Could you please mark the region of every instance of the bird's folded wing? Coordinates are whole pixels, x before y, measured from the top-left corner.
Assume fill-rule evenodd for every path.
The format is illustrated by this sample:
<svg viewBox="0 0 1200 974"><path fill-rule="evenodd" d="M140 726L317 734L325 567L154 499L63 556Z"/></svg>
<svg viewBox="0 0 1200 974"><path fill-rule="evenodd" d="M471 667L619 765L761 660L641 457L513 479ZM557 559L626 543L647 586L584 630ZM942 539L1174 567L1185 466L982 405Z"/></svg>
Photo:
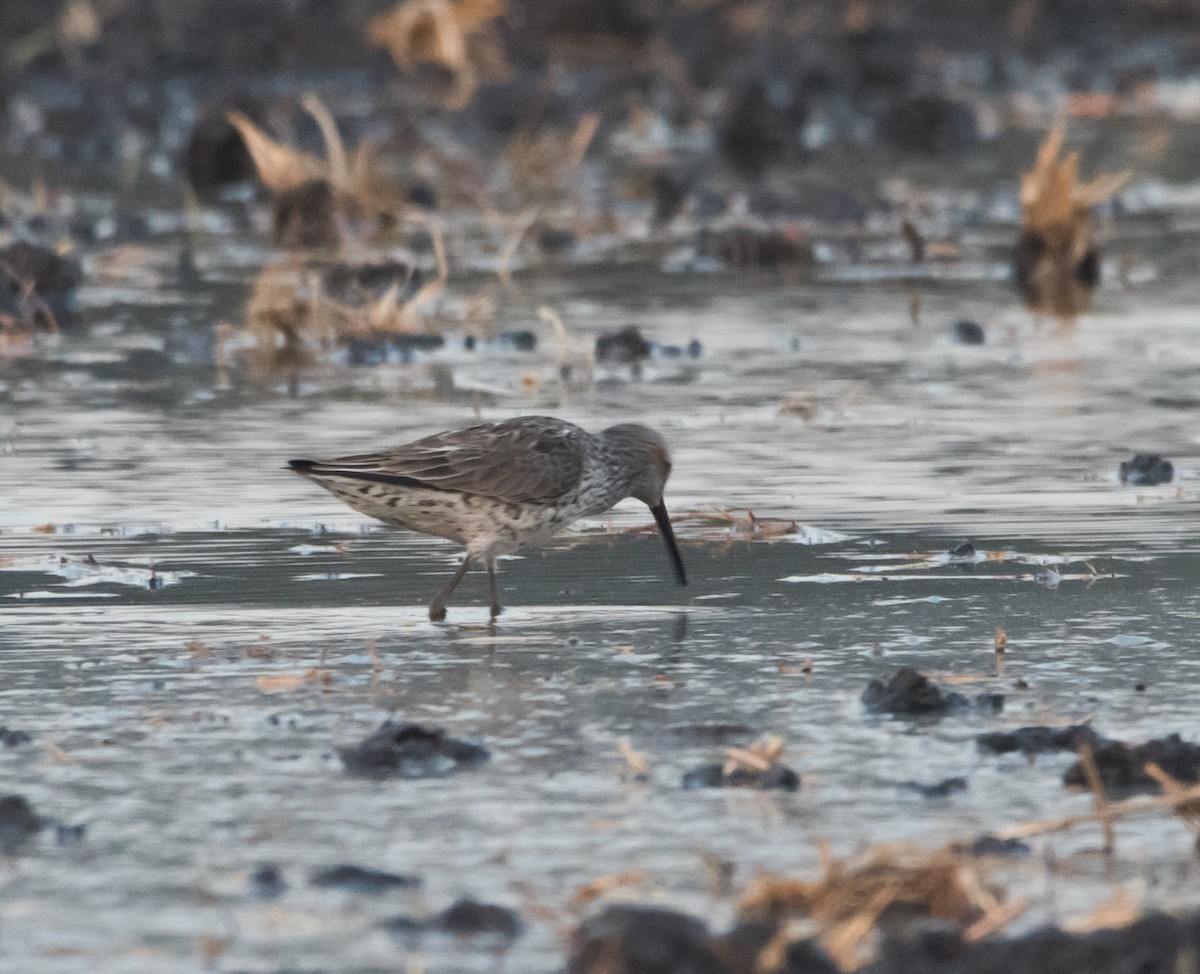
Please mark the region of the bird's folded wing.
<svg viewBox="0 0 1200 974"><path fill-rule="evenodd" d="M555 501L578 485L584 462L586 434L578 427L548 418L524 417L518 421L480 425L437 434L389 451L317 462L311 472L316 475L339 476L478 495L514 503Z"/></svg>

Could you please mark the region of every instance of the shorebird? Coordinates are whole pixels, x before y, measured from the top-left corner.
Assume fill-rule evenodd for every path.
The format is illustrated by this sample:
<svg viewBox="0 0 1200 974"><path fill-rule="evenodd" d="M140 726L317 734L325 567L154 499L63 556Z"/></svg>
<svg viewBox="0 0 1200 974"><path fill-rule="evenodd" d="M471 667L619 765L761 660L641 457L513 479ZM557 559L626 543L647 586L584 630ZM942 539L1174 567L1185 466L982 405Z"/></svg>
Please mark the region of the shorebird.
<svg viewBox="0 0 1200 974"><path fill-rule="evenodd" d="M487 571L492 619L502 612L496 589L495 558L544 541L579 518L598 515L630 496L648 505L666 544L679 585L686 585L686 574L662 495L672 465L665 441L658 432L640 424L619 424L592 435L574 424L553 417L525 416L438 433L388 451L321 461L298 459L288 462L291 469L333 493L354 509L394 526L452 540L467 548L461 566L429 606L430 620L443 621L448 600L475 561L482 561Z"/></svg>

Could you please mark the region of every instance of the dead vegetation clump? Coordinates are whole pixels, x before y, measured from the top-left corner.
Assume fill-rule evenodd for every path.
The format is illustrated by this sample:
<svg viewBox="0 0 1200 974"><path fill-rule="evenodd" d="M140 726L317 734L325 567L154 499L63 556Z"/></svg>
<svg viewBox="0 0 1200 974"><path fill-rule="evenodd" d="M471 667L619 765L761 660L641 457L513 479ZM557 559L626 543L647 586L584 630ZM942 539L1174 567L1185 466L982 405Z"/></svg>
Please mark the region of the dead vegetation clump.
<svg viewBox="0 0 1200 974"><path fill-rule="evenodd" d="M226 117L241 135L263 185L272 193L272 234L274 242L285 247L337 248L349 224L364 224L368 229L397 222L402 212L400 192L380 172L369 144L364 142L354 152L348 152L330 113L322 101L311 93L301 97L301 106L315 121L321 133L326 157L322 159L273 139L241 111L230 111Z"/></svg>
<svg viewBox="0 0 1200 974"><path fill-rule="evenodd" d="M320 268L286 264L266 267L256 280L246 310L246 325L235 337L234 346L242 349L251 372L263 378L289 377L294 381L299 371L329 358L335 350L356 347L359 352L372 347L386 360L388 345L441 345L441 337L427 328L427 310L444 292L444 279L440 276L418 287L410 287L411 281L397 277L380 293L364 295L360 301L341 300L329 294Z"/></svg>
<svg viewBox="0 0 1200 974"><path fill-rule="evenodd" d="M1128 173L1098 176L1086 184L1079 181L1079 153L1062 154L1066 127L1060 122L1051 130L1039 150L1033 169L1023 177L1020 192L1022 231L1014 257L1015 283L1027 308L1069 322L1089 310L1100 276L1100 254L1096 243L1093 210L1115 193L1128 181Z"/></svg>
<svg viewBox="0 0 1200 974"><path fill-rule="evenodd" d="M444 107L451 110L460 110L469 103L482 76L506 76L507 67L503 50L493 33L494 21L505 12L504 0L405 0L389 11L375 16L367 25L367 41L370 46L385 49L399 67L409 70L420 64L434 64L446 70L451 79L443 100Z"/></svg>
<svg viewBox="0 0 1200 974"><path fill-rule="evenodd" d="M966 940L976 940L1000 930L1024 908L1020 901L1005 902L1002 893L984 882L980 861L945 848L929 852L904 844L874 846L856 859L838 860L823 849L823 874L813 882L766 875L752 881L738 903L739 921L775 924L780 931L759 957L759 970L773 971L772 956L785 957L785 946L794 939L788 923L802 918L816 924L820 944L842 970L851 970L872 959L874 931L923 916L957 925Z"/></svg>

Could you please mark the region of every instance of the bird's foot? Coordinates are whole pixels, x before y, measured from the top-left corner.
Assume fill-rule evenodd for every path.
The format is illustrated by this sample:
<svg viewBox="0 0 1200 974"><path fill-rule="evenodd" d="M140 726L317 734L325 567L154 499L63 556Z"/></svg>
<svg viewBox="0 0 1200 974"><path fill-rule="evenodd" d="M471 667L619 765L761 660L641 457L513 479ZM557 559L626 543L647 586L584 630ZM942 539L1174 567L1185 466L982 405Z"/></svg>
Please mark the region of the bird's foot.
<svg viewBox="0 0 1200 974"><path fill-rule="evenodd" d="M440 622L445 620L447 612L446 606L436 603L430 605L429 612L429 617L431 622Z"/></svg>
<svg viewBox="0 0 1200 974"><path fill-rule="evenodd" d="M504 611L503 606L497 602L490 605L490 616L493 621Z"/></svg>

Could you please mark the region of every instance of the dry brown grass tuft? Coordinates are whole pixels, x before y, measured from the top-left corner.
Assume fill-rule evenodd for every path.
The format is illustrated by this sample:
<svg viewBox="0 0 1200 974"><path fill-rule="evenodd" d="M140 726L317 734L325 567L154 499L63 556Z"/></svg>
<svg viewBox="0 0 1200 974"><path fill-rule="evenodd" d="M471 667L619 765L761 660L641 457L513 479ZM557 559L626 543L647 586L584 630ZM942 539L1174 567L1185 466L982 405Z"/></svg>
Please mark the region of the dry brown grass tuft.
<svg viewBox="0 0 1200 974"><path fill-rule="evenodd" d="M1018 901L1007 903L982 880L980 861L943 848L930 852L904 844L876 845L856 859L838 860L822 847L823 873L816 881L795 880L765 875L749 884L738 903L741 920L770 922L780 925L786 936L786 923L801 918L814 922L821 944L842 970L853 970L871 959L873 931L890 920L923 915L957 924L968 939L977 939L1003 928L1024 906ZM763 960L769 961L769 950Z"/></svg>
<svg viewBox="0 0 1200 974"><path fill-rule="evenodd" d="M387 50L395 62L406 69L420 63L437 64L451 72L454 81L445 99L445 107L455 110L465 107L473 95L481 73L504 73L504 59L499 47L486 33L492 21L504 13L504 0L405 0L390 11L376 16L367 25L367 40L369 45Z"/></svg>

